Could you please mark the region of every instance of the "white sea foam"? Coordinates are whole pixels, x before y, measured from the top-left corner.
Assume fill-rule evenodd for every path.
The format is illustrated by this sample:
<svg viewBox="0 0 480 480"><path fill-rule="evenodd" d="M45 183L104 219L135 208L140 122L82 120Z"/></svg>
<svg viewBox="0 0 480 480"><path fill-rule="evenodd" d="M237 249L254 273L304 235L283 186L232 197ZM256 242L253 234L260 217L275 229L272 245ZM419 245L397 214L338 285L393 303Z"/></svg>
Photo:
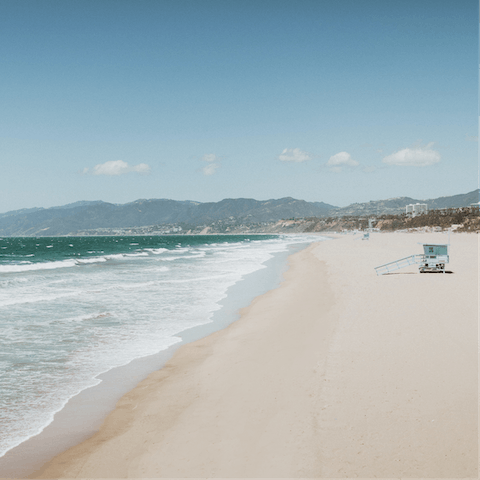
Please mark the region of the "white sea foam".
<svg viewBox="0 0 480 480"><path fill-rule="evenodd" d="M123 254L110 254L112 255L107 255L104 257L108 260L115 260L124 259L125 257L125 255Z"/></svg>
<svg viewBox="0 0 480 480"><path fill-rule="evenodd" d="M103 257L95 257L85 258L85 257L80 259L76 259L77 264L85 264L98 263L102 263L107 261L107 258Z"/></svg>
<svg viewBox="0 0 480 480"><path fill-rule="evenodd" d="M19 296L15 298L10 298L6 300L0 300L0 307L4 307L8 306L26 304L42 302L51 302L55 300L61 299L73 296L77 294L77 292L72 292L68 293L57 294L45 295L25 295Z"/></svg>
<svg viewBox="0 0 480 480"><path fill-rule="evenodd" d="M67 268L76 266L77 264L76 260L72 260L68 259L70 260L58 261L45 262L33 263L25 263L13 265L0 265L0 273L13 273L33 271L42 270L48 270L62 268Z"/></svg>
<svg viewBox="0 0 480 480"><path fill-rule="evenodd" d="M145 248L145 250L152 253L152 254L159 255L166 252L170 252L171 251L165 248Z"/></svg>
<svg viewBox="0 0 480 480"><path fill-rule="evenodd" d="M0 274L8 267L14 275L0 284L0 330L2 337L2 361L10 366L0 370L0 410L3 416L0 434L0 456L27 438L40 432L73 395L88 387L98 383L98 375L116 366L124 365L134 359L158 352L178 342L180 332L191 327L211 322L213 313L220 308L219 302L226 296L227 289L248 274L265 267L264 263L277 252L285 251L289 244L301 240L297 237L258 241L177 247L172 250L158 248L50 262L0 266ZM100 268L89 268L93 263L98 263ZM168 267L158 262L168 260Z"/></svg>

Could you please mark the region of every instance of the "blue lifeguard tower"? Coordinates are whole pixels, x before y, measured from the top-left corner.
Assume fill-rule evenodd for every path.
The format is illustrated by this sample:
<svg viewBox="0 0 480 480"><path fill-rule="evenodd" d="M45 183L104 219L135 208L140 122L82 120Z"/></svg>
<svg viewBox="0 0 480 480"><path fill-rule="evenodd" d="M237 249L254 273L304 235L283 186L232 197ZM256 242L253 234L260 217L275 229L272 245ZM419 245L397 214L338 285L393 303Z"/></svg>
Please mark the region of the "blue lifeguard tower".
<svg viewBox="0 0 480 480"><path fill-rule="evenodd" d="M412 255L374 268L378 276L395 271L413 264L418 264L420 273L433 272L445 273L445 266L449 261L449 244L422 244L424 252L423 254Z"/></svg>
<svg viewBox="0 0 480 480"><path fill-rule="evenodd" d="M424 253L423 258L419 265L419 269L420 273L429 272L438 272L445 273L445 266L449 261L449 257L448 244L423 244Z"/></svg>

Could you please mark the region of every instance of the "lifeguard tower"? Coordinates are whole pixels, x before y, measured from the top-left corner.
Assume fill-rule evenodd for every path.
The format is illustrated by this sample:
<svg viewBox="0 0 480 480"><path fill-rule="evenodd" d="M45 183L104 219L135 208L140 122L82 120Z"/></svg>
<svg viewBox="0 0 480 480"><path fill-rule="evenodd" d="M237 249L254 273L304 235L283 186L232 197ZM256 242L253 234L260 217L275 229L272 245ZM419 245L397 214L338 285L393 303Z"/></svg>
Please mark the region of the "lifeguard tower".
<svg viewBox="0 0 480 480"><path fill-rule="evenodd" d="M437 271L445 273L445 264L449 262L448 244L423 244L424 253L422 262L420 263L419 268L420 274L428 271Z"/></svg>
<svg viewBox="0 0 480 480"><path fill-rule="evenodd" d="M449 261L449 244L422 244L424 252L423 254L412 255L374 268L378 276L395 271L413 264L418 264L420 273L431 272L436 272L445 273L445 266Z"/></svg>
<svg viewBox="0 0 480 480"><path fill-rule="evenodd" d="M376 218L369 218L368 221L368 227L363 234L362 240L369 240L370 236L370 234L373 230L373 225L376 220Z"/></svg>

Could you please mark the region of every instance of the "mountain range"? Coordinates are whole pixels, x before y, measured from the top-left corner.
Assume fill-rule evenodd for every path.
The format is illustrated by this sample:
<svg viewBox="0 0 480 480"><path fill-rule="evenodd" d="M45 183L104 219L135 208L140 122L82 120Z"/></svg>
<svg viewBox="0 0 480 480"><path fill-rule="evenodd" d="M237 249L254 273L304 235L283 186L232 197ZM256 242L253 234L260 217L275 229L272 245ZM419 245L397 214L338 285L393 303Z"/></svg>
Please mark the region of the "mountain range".
<svg viewBox="0 0 480 480"><path fill-rule="evenodd" d="M479 189L465 194L426 200L421 200L405 197L354 204L342 208L321 202L308 202L288 197L275 200L260 201L252 199L227 199L217 202L178 201L165 199L141 199L130 203L118 205L101 201L82 201L58 207L23 209L0 214L0 236L41 236L74 235L85 230L134 227L150 225L182 225L193 226L206 225L219 220L230 219L246 224L268 222L292 218L343 216L349 215L360 216L390 213L397 214L405 211L405 206L412 203L426 203L430 209L466 207L479 201Z"/></svg>

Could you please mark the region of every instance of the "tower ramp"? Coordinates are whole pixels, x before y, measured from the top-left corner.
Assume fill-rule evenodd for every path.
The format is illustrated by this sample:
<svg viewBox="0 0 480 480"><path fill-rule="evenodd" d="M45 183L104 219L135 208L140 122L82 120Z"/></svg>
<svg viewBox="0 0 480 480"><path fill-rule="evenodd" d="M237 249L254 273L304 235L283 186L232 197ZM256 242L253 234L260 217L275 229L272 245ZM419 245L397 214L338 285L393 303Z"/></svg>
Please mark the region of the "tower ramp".
<svg viewBox="0 0 480 480"><path fill-rule="evenodd" d="M419 254L415 255L411 255L395 261L375 267L375 269L377 276L389 273L411 265L418 264L422 263L424 256L425 255Z"/></svg>

